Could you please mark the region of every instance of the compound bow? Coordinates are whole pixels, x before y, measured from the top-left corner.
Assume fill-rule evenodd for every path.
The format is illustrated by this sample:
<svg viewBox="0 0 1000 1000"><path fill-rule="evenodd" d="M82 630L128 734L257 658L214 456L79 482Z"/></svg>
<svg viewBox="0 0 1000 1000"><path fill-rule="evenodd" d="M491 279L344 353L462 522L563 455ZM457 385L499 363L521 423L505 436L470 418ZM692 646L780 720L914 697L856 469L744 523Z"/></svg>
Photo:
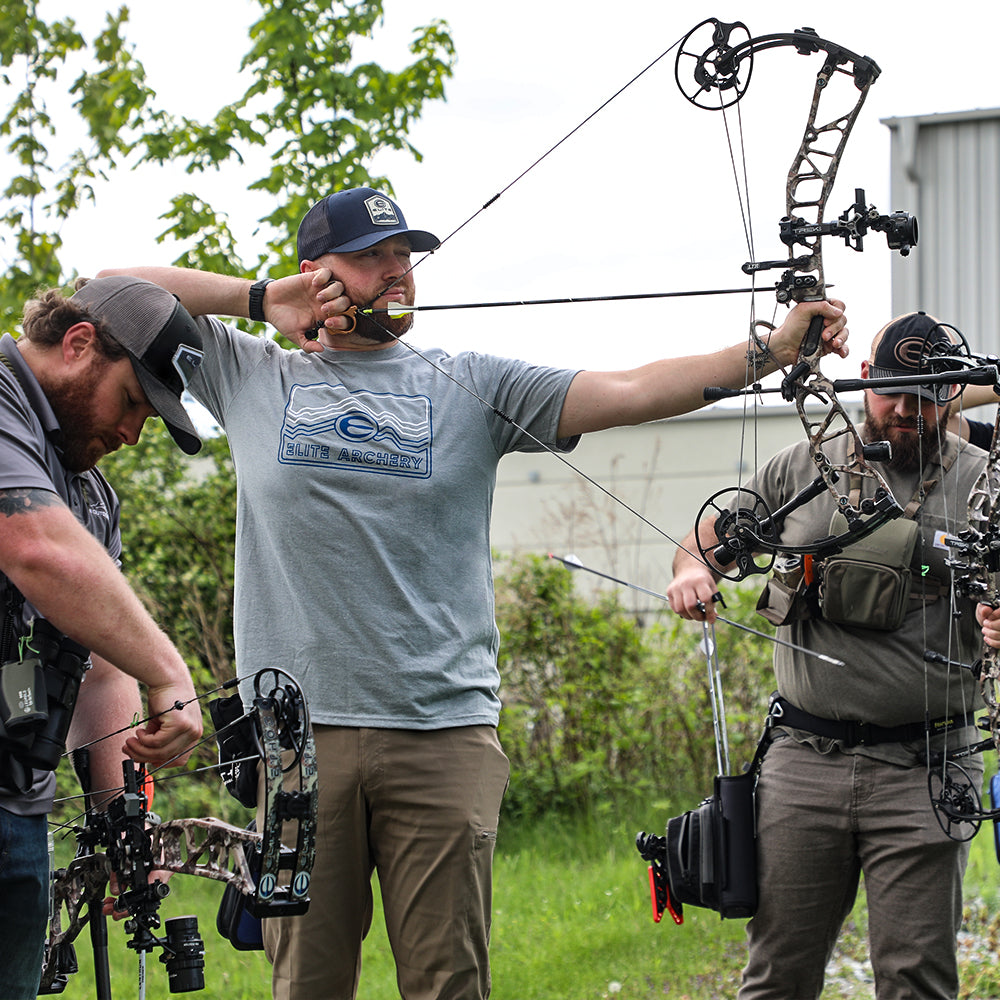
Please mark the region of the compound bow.
<svg viewBox="0 0 1000 1000"><path fill-rule="evenodd" d="M252 676L253 705L247 712L228 712L226 724L213 735L220 740L220 760L227 783L232 789L244 764L252 764L253 775L263 762L263 822L259 834L212 818L162 821L150 812L144 769L130 761L123 762L124 791L103 809L95 808L85 765L79 768L88 806L83 824L76 826L77 853L70 865L54 873L51 919L39 994L62 993L69 975L77 970L73 941L89 922L95 946L95 960L106 943L102 911L110 875L119 887L114 909L127 912L128 947L143 955L159 947L170 977L171 993L204 988L203 961L196 917L167 921L164 938L152 933L160 926L158 907L171 888L155 875L160 872L201 876L225 883L246 897L246 910L254 917L290 916L305 912L315 851L317 788L315 749L305 699L294 678L278 669L264 669ZM251 756L236 759L221 752L226 732L241 734L242 742L254 748ZM99 1000L111 995L106 965L95 962ZM282 826L289 821L297 828L294 848L282 844ZM296 779L297 788L283 788L286 774ZM222 686L228 689L246 678L236 678ZM231 706L240 696L218 700ZM283 751L292 758L283 764Z"/></svg>
<svg viewBox="0 0 1000 1000"><path fill-rule="evenodd" d="M811 28L752 38L742 22L728 24L711 17L697 25L679 45L674 74L684 96L698 107L720 111L740 101L750 81L755 53L776 47L793 46L799 54L824 53L801 143L788 173L786 188L786 215L780 222L780 239L788 248L787 260L750 261L742 267L748 275L775 268L785 269L774 287L780 303L823 300L826 290L822 256L822 237L841 236L848 247L860 252L868 230L885 232L889 246L905 255L917 241L917 222L905 212L882 215L865 201L863 189L855 191L855 202L834 223L822 220L846 143L871 85L881 73L875 61L818 36ZM866 446L840 400L834 383L820 371L823 318L815 316L801 346L796 364L784 376L780 390L786 400L795 402L817 470L815 483L772 515L761 498L743 489L720 491L703 508L698 520L710 509L717 513L718 546L713 554L725 565L736 563L735 580L770 570L777 552L792 551L777 540L782 517L828 490L846 521L846 531L794 549L797 554L827 555L866 535L903 512L881 474L870 463L888 458L888 446L883 442ZM857 93L852 105L822 125L817 123L820 103L838 76L850 77ZM845 473L870 481L872 496L854 503L837 483ZM854 442L847 463L830 459L826 446L847 435ZM819 420L806 413L806 402L818 402L827 409ZM730 391L706 389L707 400L735 394ZM754 561L755 551L772 554L764 565ZM723 504L720 497L737 493L736 504Z"/></svg>

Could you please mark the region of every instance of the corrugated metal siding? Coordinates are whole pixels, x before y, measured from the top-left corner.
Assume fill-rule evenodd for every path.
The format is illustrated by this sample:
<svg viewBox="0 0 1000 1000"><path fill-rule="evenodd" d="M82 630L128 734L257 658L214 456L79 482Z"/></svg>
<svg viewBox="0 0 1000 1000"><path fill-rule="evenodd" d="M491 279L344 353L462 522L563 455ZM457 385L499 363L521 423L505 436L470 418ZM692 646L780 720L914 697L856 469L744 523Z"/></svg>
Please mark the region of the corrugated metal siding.
<svg viewBox="0 0 1000 1000"><path fill-rule="evenodd" d="M919 242L910 261L894 260L892 274L892 305L894 315L920 307L958 328L969 340L974 350L1000 354L1000 108L882 120L891 130L891 203L918 216Z"/></svg>

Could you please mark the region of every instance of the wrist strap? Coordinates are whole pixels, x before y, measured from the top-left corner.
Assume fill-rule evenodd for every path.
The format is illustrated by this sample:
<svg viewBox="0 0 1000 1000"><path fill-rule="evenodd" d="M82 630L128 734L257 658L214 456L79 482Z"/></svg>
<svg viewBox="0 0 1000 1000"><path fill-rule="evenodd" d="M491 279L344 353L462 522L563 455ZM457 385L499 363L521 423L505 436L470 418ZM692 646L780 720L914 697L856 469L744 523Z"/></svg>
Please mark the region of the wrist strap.
<svg viewBox="0 0 1000 1000"><path fill-rule="evenodd" d="M265 322L264 307L264 301L265 289L274 279L266 278L253 283L249 290L249 304L248 309L249 319L256 322Z"/></svg>

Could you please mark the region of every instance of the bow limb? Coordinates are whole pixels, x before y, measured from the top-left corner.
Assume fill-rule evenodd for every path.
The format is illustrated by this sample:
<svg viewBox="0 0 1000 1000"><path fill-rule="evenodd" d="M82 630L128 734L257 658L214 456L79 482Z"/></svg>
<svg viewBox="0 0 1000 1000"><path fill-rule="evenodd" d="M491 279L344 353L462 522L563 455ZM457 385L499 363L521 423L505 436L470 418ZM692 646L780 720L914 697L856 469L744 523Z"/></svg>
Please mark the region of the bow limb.
<svg viewBox="0 0 1000 1000"><path fill-rule="evenodd" d="M821 239L830 232L822 220L846 144L870 89L879 72L876 63L831 43L817 39L815 44L824 48L827 55L817 77L803 138L789 171L786 186L786 215L780 226L781 239L789 248L788 266L776 288L778 302L824 299L826 292ZM832 381L819 370L823 351L821 318L815 316L802 342L797 363L782 381L782 395L794 403L807 437L813 462L847 522L849 534L868 533L903 512L881 474L869 462L888 458L888 446L868 446L863 442L855 424L839 400ZM816 124L822 99L832 93L830 83L836 73L850 75L858 92L852 106L823 124ZM841 486L843 475L863 477L871 486L872 499L861 502L851 500ZM851 439L847 465L831 462L826 445L845 435ZM807 413L806 404L817 401L826 406L826 412L818 421ZM795 249L804 245L806 254L795 256Z"/></svg>

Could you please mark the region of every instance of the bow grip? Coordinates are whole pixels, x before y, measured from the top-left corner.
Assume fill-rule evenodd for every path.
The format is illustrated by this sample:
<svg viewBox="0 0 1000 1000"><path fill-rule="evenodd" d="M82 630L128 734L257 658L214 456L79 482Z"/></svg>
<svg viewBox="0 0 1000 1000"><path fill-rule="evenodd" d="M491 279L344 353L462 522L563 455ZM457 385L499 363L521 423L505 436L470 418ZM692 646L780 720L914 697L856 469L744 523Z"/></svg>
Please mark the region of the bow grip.
<svg viewBox="0 0 1000 1000"><path fill-rule="evenodd" d="M799 353L800 359L812 358L820 346L824 321L821 315L812 316L809 326L800 346ZM810 363L806 360L799 360L781 382L781 396L788 402L795 400L795 387L799 380L810 371Z"/></svg>
<svg viewBox="0 0 1000 1000"><path fill-rule="evenodd" d="M821 315L816 315L811 318L809 326L801 344L799 353L801 357L809 358L816 353L820 346L824 320Z"/></svg>

